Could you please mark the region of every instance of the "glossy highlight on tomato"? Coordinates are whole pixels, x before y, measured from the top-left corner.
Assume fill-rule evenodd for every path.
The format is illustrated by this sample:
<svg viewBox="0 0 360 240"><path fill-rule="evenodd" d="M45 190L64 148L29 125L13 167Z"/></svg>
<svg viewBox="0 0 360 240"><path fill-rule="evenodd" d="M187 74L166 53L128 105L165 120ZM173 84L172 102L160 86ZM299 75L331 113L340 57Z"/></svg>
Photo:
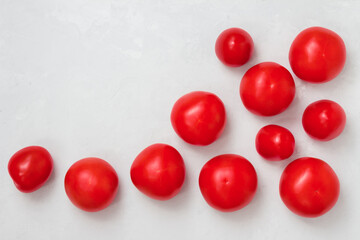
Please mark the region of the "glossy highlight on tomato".
<svg viewBox="0 0 360 240"><path fill-rule="evenodd" d="M49 152L45 148L38 146L30 146L22 149L15 153L10 159L8 165L8 171L17 189L22 192L27 193L33 192L37 190L44 185L49 178L53 170L53 160Z"/></svg>
<svg viewBox="0 0 360 240"><path fill-rule="evenodd" d="M296 76L303 80L314 83L323 83L334 79L342 70L345 64L346 58L346 48L344 42L340 36L334 32L328 29L320 27L311 27L304 30L297 35L290 48L289 55L289 59L291 67Z"/></svg>
<svg viewBox="0 0 360 240"><path fill-rule="evenodd" d="M104 209L112 203L118 190L119 183L117 173L111 165L105 161L99 158L90 157L82 159L74 163L69 169L66 174L64 183L67 196L75 206L85 211L92 212L96 212Z"/></svg>
<svg viewBox="0 0 360 240"><path fill-rule="evenodd" d="M323 141L327 141L331 140L335 138L341 134L345 127L346 121L346 116L345 112L341 106L335 102L330 100L319 100L309 105L305 110L303 114L302 121L303 127L307 134L313 138L317 140Z"/></svg>
<svg viewBox="0 0 360 240"><path fill-rule="evenodd" d="M309 157L305 157L294 160L286 167L281 177L279 188L281 198L287 208L296 214L303 217L318 217L329 211L336 203L338 199L340 191L340 184L337 176L333 169L325 162L319 159Z"/></svg>
<svg viewBox="0 0 360 240"><path fill-rule="evenodd" d="M182 139L188 143L196 145L208 145L212 143L220 136L224 129L226 121L226 117L225 106L218 96L212 93L201 91L196 91L187 94L178 99L172 108L171 117L171 122L175 131Z"/></svg>
<svg viewBox="0 0 360 240"><path fill-rule="evenodd" d="M199 177L199 186L202 194L207 203L212 207L220 211L227 212L231 212L239 210L249 204L255 195L257 187L257 174L252 164L246 159L238 155L232 154L224 154L213 158L206 163L201 170Z"/></svg>
<svg viewBox="0 0 360 240"><path fill-rule="evenodd" d="M223 31L218 37L216 41L215 47L215 51L218 58L222 63L228 66L233 67L238 67L244 65L251 57L253 53L254 45L253 41L251 37L245 30L238 28L230 28Z"/></svg>
<svg viewBox="0 0 360 240"><path fill-rule="evenodd" d="M279 64L272 62L264 62L256 65L249 69L242 78L240 86L240 96L246 109L255 114L262 116L272 116L280 113L287 109L293 100L295 95L295 84L292 76L288 70Z"/></svg>
<svg viewBox="0 0 360 240"><path fill-rule="evenodd" d="M185 165L182 157L178 151L170 145L158 143L145 148L135 159L130 170L131 179L136 188L146 195L154 199L161 200L169 200L179 193L183 185L185 178Z"/></svg>
<svg viewBox="0 0 360 240"><path fill-rule="evenodd" d="M295 146L295 139L291 132L287 129L283 127L276 125L267 125L260 129L256 136L256 140L255 143L257 152L264 158L271 161L276 161L283 160L289 158L293 154Z"/></svg>

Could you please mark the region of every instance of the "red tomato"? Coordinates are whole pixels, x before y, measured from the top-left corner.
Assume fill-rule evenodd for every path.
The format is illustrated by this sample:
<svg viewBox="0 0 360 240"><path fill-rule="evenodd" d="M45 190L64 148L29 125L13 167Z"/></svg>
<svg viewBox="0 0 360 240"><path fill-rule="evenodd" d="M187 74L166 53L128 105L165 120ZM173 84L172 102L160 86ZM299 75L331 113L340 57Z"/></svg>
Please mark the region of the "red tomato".
<svg viewBox="0 0 360 240"><path fill-rule="evenodd" d="M244 64L249 60L252 55L254 47L253 41L251 37L247 32L242 29L238 28L231 28L222 32L216 40L215 49L216 54L219 60L224 64L231 67L238 67Z"/></svg>
<svg viewBox="0 0 360 240"><path fill-rule="evenodd" d="M344 42L338 34L328 29L320 27L311 27L300 32L292 43L289 54L289 59L291 67L296 76L303 80L314 83L321 83L329 81L336 77L342 70L344 66L346 58L346 50Z"/></svg>
<svg viewBox="0 0 360 240"><path fill-rule="evenodd" d="M256 172L252 164L247 160L239 155L231 154L224 154L213 158L206 163L201 170L199 178L199 184L202 195L208 204L212 207L220 211L226 212L230 212L238 210L250 203L254 196L257 188L257 177Z"/></svg>
<svg viewBox="0 0 360 240"><path fill-rule="evenodd" d="M294 98L295 94L295 86L294 81L289 71L279 64L272 62L264 62L254 66L247 71L241 80L240 89L240 96L245 107L250 111L255 114L263 116L272 116L282 112L290 105Z"/></svg>
<svg viewBox="0 0 360 240"><path fill-rule="evenodd" d="M293 161L286 167L281 177L279 189L281 198L285 205L294 213L304 217L317 217L322 215L329 211L336 203L339 196L340 188L338 177L331 167L325 162L319 159L308 157L304 157Z"/></svg>
<svg viewBox="0 0 360 240"><path fill-rule="evenodd" d="M67 172L65 178L65 190L67 195L73 204L84 211L93 212L99 211L109 206L114 199L118 190L118 177L116 172L110 164L101 159L92 157L90 158L85 158L74 163Z"/></svg>
<svg viewBox="0 0 360 240"><path fill-rule="evenodd" d="M276 125L268 125L260 129L256 137L256 149L259 154L264 158L268 160L274 161L283 160L289 158L293 154L295 146L295 140L291 132L287 129L283 127Z"/></svg>
<svg viewBox="0 0 360 240"><path fill-rule="evenodd" d="M216 95L208 92L196 91L187 94L178 99L174 105L171 114L171 123L176 133L185 141L191 144L198 145L208 145L215 141L222 133L226 122L226 116L224 104Z"/></svg>
<svg viewBox="0 0 360 240"><path fill-rule="evenodd" d="M178 151L170 145L158 143L151 145L143 150L135 159L131 167L130 173L133 184L144 194L154 199L161 200L167 200L172 198L179 193L184 182L185 176L185 167L183 159Z"/></svg>
<svg viewBox="0 0 360 240"><path fill-rule="evenodd" d="M15 185L20 192L29 193L35 191L41 187L49 178L52 172L53 168L53 162L52 158L50 154L45 148L38 146L31 146L22 149L15 153L10 159L8 165L8 170L10 175L13 180Z"/></svg>
<svg viewBox="0 0 360 240"><path fill-rule="evenodd" d="M321 100L313 103L308 106L303 113L302 122L304 129L312 138L323 141L328 141L333 139L340 135L345 127L346 121L346 116L344 111L340 105L335 102L328 100Z"/></svg>

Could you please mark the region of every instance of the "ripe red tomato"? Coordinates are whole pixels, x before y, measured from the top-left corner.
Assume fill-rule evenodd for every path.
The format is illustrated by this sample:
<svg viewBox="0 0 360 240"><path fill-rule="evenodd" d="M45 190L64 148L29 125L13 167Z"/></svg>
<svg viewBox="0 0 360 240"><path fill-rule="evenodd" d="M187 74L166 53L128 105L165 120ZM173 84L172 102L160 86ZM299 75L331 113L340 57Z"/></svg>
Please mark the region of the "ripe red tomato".
<svg viewBox="0 0 360 240"><path fill-rule="evenodd" d="M340 135L345 127L346 121L346 115L344 111L340 105L335 102L328 100L321 100L313 103L308 106L303 113L302 122L304 129L312 138L323 141L328 141L333 139Z"/></svg>
<svg viewBox="0 0 360 240"><path fill-rule="evenodd" d="M268 160L274 161L283 160L289 158L293 154L295 146L295 140L291 132L287 129L283 127L276 125L268 125L260 129L256 137L256 149L259 154L264 158Z"/></svg>
<svg viewBox="0 0 360 240"><path fill-rule="evenodd" d="M320 27L311 27L304 30L297 35L291 46L289 54L289 59L291 67L296 76L303 80L314 83L321 83L329 81L336 77L342 70L344 66L346 58L346 50L345 45L341 37L334 32L328 29Z"/></svg>
<svg viewBox="0 0 360 240"><path fill-rule="evenodd" d="M35 191L41 187L49 178L52 172L53 168L53 162L52 158L50 154L45 148L38 146L30 146L22 149L15 153L10 159L8 165L8 171L10 175L13 180L15 185L20 192L29 193Z"/></svg>
<svg viewBox="0 0 360 240"><path fill-rule="evenodd" d="M182 157L178 151L170 145L158 143L151 145L143 150L135 159L131 167L130 173L133 184L144 194L154 199L161 200L167 200L172 198L179 193L184 182L185 176L185 165Z"/></svg>
<svg viewBox="0 0 360 240"><path fill-rule="evenodd" d="M99 211L109 206L114 199L118 190L118 177L116 172L110 164L101 159L92 157L90 158L85 158L74 163L69 169L66 174L64 184L66 193L73 204L84 211L93 212Z"/></svg>
<svg viewBox="0 0 360 240"><path fill-rule="evenodd" d="M281 177L279 189L281 198L287 208L296 214L305 217L317 217L322 215L329 211L336 203L339 196L340 188L338 177L331 167L325 162L319 159L308 157L304 157L293 161L286 167Z"/></svg>
<svg viewBox="0 0 360 240"><path fill-rule="evenodd" d="M249 60L252 55L254 47L253 41L251 37L245 30L238 28L231 28L222 32L216 40L215 49L216 54L219 60L224 64L231 67L238 67L244 64Z"/></svg>
<svg viewBox="0 0 360 240"><path fill-rule="evenodd" d="M178 99L174 105L171 114L171 123L176 133L185 141L191 144L198 145L208 145L215 141L222 133L226 122L226 116L224 104L216 95L208 92L196 91L187 94Z"/></svg>
<svg viewBox="0 0 360 240"><path fill-rule="evenodd" d="M257 188L257 177L256 172L252 164L247 160L239 155L231 154L224 154L213 158L206 163L201 170L199 178L199 184L202 195L208 204L212 207L220 211L226 212L230 212L238 210L250 203L254 196Z"/></svg>
<svg viewBox="0 0 360 240"><path fill-rule="evenodd" d="M294 98L295 94L295 83L289 71L279 64L272 62L264 62L254 66L247 71L241 80L240 89L240 96L245 107L250 111L255 114L263 116L272 116L282 112L290 105Z"/></svg>

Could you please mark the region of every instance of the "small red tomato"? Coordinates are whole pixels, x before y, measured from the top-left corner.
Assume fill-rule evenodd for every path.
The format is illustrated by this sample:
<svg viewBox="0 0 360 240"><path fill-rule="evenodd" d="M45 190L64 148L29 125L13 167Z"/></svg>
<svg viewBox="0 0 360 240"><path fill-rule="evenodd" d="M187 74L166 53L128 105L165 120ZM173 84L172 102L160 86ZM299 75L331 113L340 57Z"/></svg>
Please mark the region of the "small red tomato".
<svg viewBox="0 0 360 240"><path fill-rule="evenodd" d="M201 170L199 178L199 184L202 195L208 204L219 211L228 212L236 211L244 207L250 203L254 196L257 188L257 177L256 172L252 164L247 160L239 155L231 154L224 154L213 158L206 163Z"/></svg>
<svg viewBox="0 0 360 240"><path fill-rule="evenodd" d="M295 145L295 140L291 132L287 129L283 127L276 125L268 125L262 128L261 128L256 136L256 149L259 154L264 158L268 160L273 161L283 160L289 158L293 154Z"/></svg>
<svg viewBox="0 0 360 240"><path fill-rule="evenodd" d="M336 174L330 166L325 162L319 159L308 157L304 157L293 161L286 167L281 177L279 188L281 198L287 208L296 214L305 217L317 217L322 215L329 211L336 203L338 199L340 190L340 186L338 178Z"/></svg>
<svg viewBox="0 0 360 240"><path fill-rule="evenodd" d="M185 141L191 144L198 145L208 145L215 141L222 133L226 122L226 116L224 104L216 95L208 92L196 91L187 94L178 99L174 105L171 114L171 123L176 133Z"/></svg>
<svg viewBox="0 0 360 240"><path fill-rule="evenodd" d="M296 76L303 80L314 83L321 83L329 81L336 77L342 70L344 66L346 58L346 50L345 45L341 37L334 32L328 29L320 27L311 27L304 30L297 35L291 46L289 54L289 59L291 67Z"/></svg>
<svg viewBox="0 0 360 240"><path fill-rule="evenodd" d="M8 166L8 170L10 175L13 180L15 185L20 192L29 193L35 191L41 187L49 178L52 172L53 168L53 162L52 158L50 154L45 148L38 146L31 146L22 149L17 152L13 155L9 161Z"/></svg>
<svg viewBox="0 0 360 240"><path fill-rule="evenodd" d="M254 66L247 71L241 80L240 89L240 96L245 107L250 111L255 114L263 116L272 116L282 112L290 105L294 98L295 94L295 83L289 71L279 64L272 62L264 62Z"/></svg>
<svg viewBox="0 0 360 240"><path fill-rule="evenodd" d="M184 182L185 176L185 165L182 157L178 151L170 145L158 143L151 145L143 150L135 159L131 167L130 173L133 184L144 194L154 199L161 200L167 200L172 198L179 193Z"/></svg>
<svg viewBox="0 0 360 240"><path fill-rule="evenodd" d="M346 115L344 111L340 105L335 102L328 100L319 100L309 105L305 110L303 114L302 121L303 126L306 133L313 138L322 141L328 141L333 139L340 135L345 127L346 121Z"/></svg>
<svg viewBox="0 0 360 240"><path fill-rule="evenodd" d="M101 159L92 157L90 158L85 158L74 163L69 169L66 174L64 184L66 193L73 204L84 211L93 212L99 211L109 206L113 201L118 190L118 177L116 172L110 164Z"/></svg>
<svg viewBox="0 0 360 240"><path fill-rule="evenodd" d="M222 63L228 66L233 67L238 67L244 64L249 60L252 55L254 47L253 41L251 37L245 30L238 28L229 28L231 29L224 30L218 37L216 41L215 47L215 51L218 58Z"/></svg>

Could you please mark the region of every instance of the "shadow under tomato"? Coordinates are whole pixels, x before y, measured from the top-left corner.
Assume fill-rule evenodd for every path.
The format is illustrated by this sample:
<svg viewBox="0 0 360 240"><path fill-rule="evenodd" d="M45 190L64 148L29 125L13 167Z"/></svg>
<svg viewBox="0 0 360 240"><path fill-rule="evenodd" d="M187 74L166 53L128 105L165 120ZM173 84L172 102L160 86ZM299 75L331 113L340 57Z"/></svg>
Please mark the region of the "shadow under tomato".
<svg viewBox="0 0 360 240"><path fill-rule="evenodd" d="M346 197L344 197L340 192L340 195L338 201L334 207L329 211L323 215L315 218L308 218L299 216L289 211L289 215L301 224L303 224L318 231L328 231L331 229L336 229L339 224L339 223L348 221L350 216L349 216L352 211L346 203Z"/></svg>
<svg viewBox="0 0 360 240"><path fill-rule="evenodd" d="M184 183L180 191L177 195L172 198L168 200L162 201L150 198L143 194L139 192L143 197L143 198L147 198L143 201L150 201L153 206L161 209L167 211L178 212L182 212L186 205L190 203L191 194L190 191L189 186L194 183L194 179L188 179L190 178L188 172L185 173L185 178Z"/></svg>
<svg viewBox="0 0 360 240"><path fill-rule="evenodd" d="M323 160L327 162L331 165L332 159L335 161L340 160L334 158L341 156L341 160L342 161L347 160L351 161L342 156L351 156L348 151L355 151L354 142L357 142L358 135L357 134L353 127L356 120L348 119L345 128L341 134L336 138L329 141L320 141L311 139L318 150L320 152L324 153L324 155L330 157L327 159L323 158ZM318 156L321 160L323 156Z"/></svg>
<svg viewBox="0 0 360 240"><path fill-rule="evenodd" d="M234 74L238 76L239 84L243 76L250 68L259 63L258 56L256 48L254 48L253 53L251 57L248 62L243 65L239 67L230 67L223 64L219 61L218 61L221 66Z"/></svg>
<svg viewBox="0 0 360 240"><path fill-rule="evenodd" d="M96 212L88 212L77 209L87 215L89 216L86 216L96 221L102 222L107 221L111 221L115 218L122 214L120 212L122 200L124 197L122 193L123 191L122 182L123 182L119 176L119 184L118 191L112 203L106 208L100 211Z"/></svg>
<svg viewBox="0 0 360 240"><path fill-rule="evenodd" d="M37 190L31 193L25 193L24 196L31 201L37 202L42 201L44 201L44 199L49 197L54 194L55 188L55 181L57 181L57 172L56 168L55 159L53 165L53 170L49 178L42 187L41 187Z"/></svg>
<svg viewBox="0 0 360 240"><path fill-rule="evenodd" d="M262 162L263 161L266 164L279 169L281 170L280 175L282 172L288 164L289 164L294 160L298 158L294 156L295 152L292 156L287 159L282 160L278 161L271 161L264 159L260 157Z"/></svg>
<svg viewBox="0 0 360 240"><path fill-rule="evenodd" d="M232 130L231 132L232 126L232 122L230 118L228 117L223 131L219 138L217 139L212 143L208 145L204 146L193 145L186 143L181 139L177 137L178 144L181 148L185 148L192 151L194 153L196 153L196 155L201 156L202 159L206 159L207 160L203 162L205 165L206 161L207 161L216 156L222 154L229 153L226 149L230 144L233 140L232 138L233 136L234 138Z"/></svg>
<svg viewBox="0 0 360 240"><path fill-rule="evenodd" d="M293 132L290 128L290 126L301 126L301 121L302 113L304 109L301 108L301 101L298 96L297 94L296 94L292 102L288 107L287 109L277 115L265 117L266 116L258 116L258 119L263 122L263 126L269 125L270 124L274 124L282 126L289 129L292 133Z"/></svg>
<svg viewBox="0 0 360 240"><path fill-rule="evenodd" d="M264 198L261 185L262 180L258 178L258 185L256 193L254 197L250 203L248 205L241 209L237 211L233 212L224 212L218 211L214 209L208 209L214 211L216 215L220 216L222 218L227 221L235 222L239 223L251 221L259 217L262 212L262 204L266 204L263 202ZM209 208L211 208L210 205Z"/></svg>

